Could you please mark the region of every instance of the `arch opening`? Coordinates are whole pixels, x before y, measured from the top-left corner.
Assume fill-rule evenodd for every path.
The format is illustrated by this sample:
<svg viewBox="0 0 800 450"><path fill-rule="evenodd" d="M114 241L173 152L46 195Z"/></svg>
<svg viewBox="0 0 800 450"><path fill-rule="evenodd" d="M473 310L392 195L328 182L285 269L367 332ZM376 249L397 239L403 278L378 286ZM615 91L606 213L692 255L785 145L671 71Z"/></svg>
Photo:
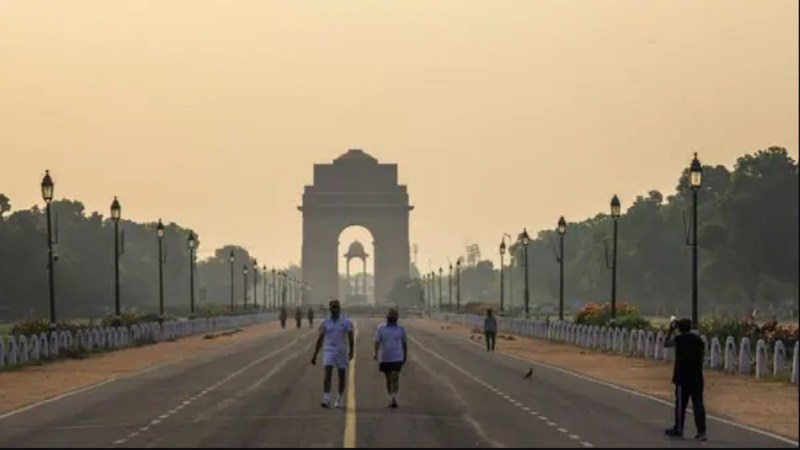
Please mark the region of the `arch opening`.
<svg viewBox="0 0 800 450"><path fill-rule="evenodd" d="M338 267L337 272L339 276L339 297L346 306L354 306L368 304L375 305L375 289L374 266L375 256L374 237L368 228L360 225L353 225L345 228L340 232L338 239Z"/></svg>

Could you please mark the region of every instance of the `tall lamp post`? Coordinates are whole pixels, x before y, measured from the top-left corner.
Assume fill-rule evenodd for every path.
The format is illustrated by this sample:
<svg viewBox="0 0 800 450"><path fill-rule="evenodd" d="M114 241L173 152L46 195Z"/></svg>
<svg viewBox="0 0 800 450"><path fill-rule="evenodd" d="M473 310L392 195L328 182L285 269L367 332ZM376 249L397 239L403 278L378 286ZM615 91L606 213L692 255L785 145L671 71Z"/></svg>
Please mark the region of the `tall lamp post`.
<svg viewBox="0 0 800 450"><path fill-rule="evenodd" d="M268 296L269 280L267 275L268 273L267 266L264 264L262 267L262 276L263 284L262 288L263 294L263 307L265 311L268 310Z"/></svg>
<svg viewBox="0 0 800 450"><path fill-rule="evenodd" d="M527 231L525 227L520 237L521 242L523 246L524 263L525 273L525 278L524 276L525 284L524 300L525 302L525 317L528 318L529 316L529 274L528 247L530 242L530 238Z"/></svg>
<svg viewBox="0 0 800 450"><path fill-rule="evenodd" d="M613 222L613 237L612 270L611 306L611 318L613 321L616 317L616 290L617 268L618 238L618 221L621 215L621 206L620 201L617 195L614 195L611 201L611 215Z"/></svg>
<svg viewBox="0 0 800 450"><path fill-rule="evenodd" d="M502 314L504 311L504 256L507 249L505 244L505 240L503 238L499 247L500 257L501 261L500 268L500 313Z"/></svg>
<svg viewBox="0 0 800 450"><path fill-rule="evenodd" d="M564 240L567 229L567 223L562 215L558 221L557 232L560 241L559 250L559 254L557 257L557 261L559 264L560 283L559 288L559 320L564 321Z"/></svg>
<svg viewBox="0 0 800 450"><path fill-rule="evenodd" d="M690 183L692 190L693 203L692 228L692 238L690 244L692 248L692 325L695 330L699 329L698 304L698 192L702 185L702 179L703 171L702 166L695 151L690 167Z"/></svg>
<svg viewBox="0 0 800 450"><path fill-rule="evenodd" d="M164 315L164 297L163 274L163 264L165 261L163 248L164 228L161 218L159 220L156 228L156 232L158 240L159 273L159 314L163 320Z"/></svg>
<svg viewBox="0 0 800 450"><path fill-rule="evenodd" d="M230 309L232 314L235 308L234 298L235 294L234 279L234 265L235 257L234 252L235 251L231 250L229 255L230 277Z"/></svg>
<svg viewBox="0 0 800 450"><path fill-rule="evenodd" d="M458 257L456 263L456 306L457 312L460 312L461 292L461 281L460 277L461 267L461 257Z"/></svg>
<svg viewBox="0 0 800 450"><path fill-rule="evenodd" d="M115 314L118 318L121 314L120 291L119 276L119 259L122 253L120 252L119 243L119 239L118 224L121 217L121 206L116 196L115 196L110 208L111 218L114 224L114 260L115 270L114 268L115 276Z"/></svg>
<svg viewBox="0 0 800 450"><path fill-rule="evenodd" d="M243 307L245 312L247 310L248 284L247 280L248 274L248 268L246 264L245 263L242 267L243 279Z"/></svg>
<svg viewBox="0 0 800 450"><path fill-rule="evenodd" d="M188 237L189 259L189 268L190 290L190 312L193 316L195 312L195 284L194 279L196 251L197 245L197 241L195 233L191 230Z"/></svg>
<svg viewBox="0 0 800 450"><path fill-rule="evenodd" d="M57 242L54 242L53 238L51 214L51 204L53 199L54 189L54 184L48 169L42 180L41 185L41 190L43 198L46 204L48 247L48 261L49 285L49 302L50 324L51 328L55 327L57 318L56 313L54 278L54 256L53 245Z"/></svg>
<svg viewBox="0 0 800 450"><path fill-rule="evenodd" d="M253 305L254 309L258 309L257 283L258 281L258 269L257 260L253 258L253 264L252 268L253 272L253 280L254 294L254 298Z"/></svg>

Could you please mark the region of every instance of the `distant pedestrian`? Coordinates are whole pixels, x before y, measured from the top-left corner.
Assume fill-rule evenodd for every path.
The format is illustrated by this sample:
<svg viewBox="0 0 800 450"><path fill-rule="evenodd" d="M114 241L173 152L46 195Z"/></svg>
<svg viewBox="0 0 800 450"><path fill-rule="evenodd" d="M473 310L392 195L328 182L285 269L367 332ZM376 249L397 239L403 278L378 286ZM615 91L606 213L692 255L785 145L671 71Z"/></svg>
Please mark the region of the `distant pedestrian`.
<svg viewBox="0 0 800 450"><path fill-rule="evenodd" d="M665 430L666 435L673 437L683 437L685 415L689 398L692 402L696 431L695 440L706 441L706 416L703 399L704 383L703 368L705 345L702 339L696 334L691 332L692 324L690 318L671 322L664 346L675 348L675 361L672 381L675 386L676 403L675 408L675 422L673 427ZM672 338L671 336L676 327L680 334Z"/></svg>
<svg viewBox="0 0 800 450"><path fill-rule="evenodd" d="M486 310L486 315L484 321L484 334L487 348L487 352L493 352L495 349L495 345L497 329L497 324L496 319L493 314L493 310L490 308Z"/></svg>
<svg viewBox="0 0 800 450"><path fill-rule="evenodd" d="M324 343L323 356L324 375L322 407L330 408L330 393L333 368L337 367L338 387L338 395L334 405L337 408L341 407L346 383L346 372L349 362L354 357L354 337L353 326L347 318L341 317L341 308L338 300L332 300L329 307L330 316L321 323L319 329L319 336L317 340L314 353L310 364L316 365L317 356Z"/></svg>
<svg viewBox="0 0 800 450"><path fill-rule="evenodd" d="M282 328L285 328L286 323L288 314L286 308L282 307L279 313L279 318L281 325Z"/></svg>
<svg viewBox="0 0 800 450"><path fill-rule="evenodd" d="M398 408L397 400L399 391L399 375L407 359L407 344L406 333L403 327L398 324L398 313L396 309L391 308L386 317L386 323L379 326L376 332L374 343L374 351L373 358L379 362L379 370L385 374L387 390L389 397L389 408Z"/></svg>

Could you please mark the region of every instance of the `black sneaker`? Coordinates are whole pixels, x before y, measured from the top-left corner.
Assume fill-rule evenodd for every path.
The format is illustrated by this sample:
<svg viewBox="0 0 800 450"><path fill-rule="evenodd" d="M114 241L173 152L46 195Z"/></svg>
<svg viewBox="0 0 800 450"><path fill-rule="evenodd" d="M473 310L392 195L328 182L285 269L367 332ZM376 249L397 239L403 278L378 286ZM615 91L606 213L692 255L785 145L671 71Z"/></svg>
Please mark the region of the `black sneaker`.
<svg viewBox="0 0 800 450"><path fill-rule="evenodd" d="M704 442L707 441L707 437L705 433L697 433L694 438L695 440Z"/></svg>
<svg viewBox="0 0 800 450"><path fill-rule="evenodd" d="M670 428L665 430L665 434L670 437L677 438L682 438L684 434L680 431L674 428Z"/></svg>
<svg viewBox="0 0 800 450"><path fill-rule="evenodd" d="M393 399L390 404L389 407L389 408L394 409L398 408L398 404L397 404L396 400Z"/></svg>

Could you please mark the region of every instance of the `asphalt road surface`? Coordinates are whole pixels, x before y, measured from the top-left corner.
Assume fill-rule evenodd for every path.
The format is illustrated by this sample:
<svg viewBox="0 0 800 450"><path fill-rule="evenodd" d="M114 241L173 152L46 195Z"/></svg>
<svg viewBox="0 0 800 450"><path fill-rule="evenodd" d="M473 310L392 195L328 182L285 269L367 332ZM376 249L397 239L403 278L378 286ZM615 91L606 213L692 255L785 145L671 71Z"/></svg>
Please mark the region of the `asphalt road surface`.
<svg viewBox="0 0 800 450"><path fill-rule="evenodd" d="M316 333L307 327L282 331L254 343L242 344L105 384L28 409L0 416L0 447L461 447L797 447L788 441L710 418L709 441L671 440L662 434L672 415L671 408L654 400L556 370L537 366L530 380L522 379L531 364L499 353L490 354L470 340L417 327L412 320L404 323L410 335L410 359L400 378L399 410L388 409L385 382L372 358L372 339L377 319L354 319L358 331L355 369L350 371L346 406L341 409L321 409L322 368L309 365ZM687 434L694 435L691 415L687 419Z"/></svg>

